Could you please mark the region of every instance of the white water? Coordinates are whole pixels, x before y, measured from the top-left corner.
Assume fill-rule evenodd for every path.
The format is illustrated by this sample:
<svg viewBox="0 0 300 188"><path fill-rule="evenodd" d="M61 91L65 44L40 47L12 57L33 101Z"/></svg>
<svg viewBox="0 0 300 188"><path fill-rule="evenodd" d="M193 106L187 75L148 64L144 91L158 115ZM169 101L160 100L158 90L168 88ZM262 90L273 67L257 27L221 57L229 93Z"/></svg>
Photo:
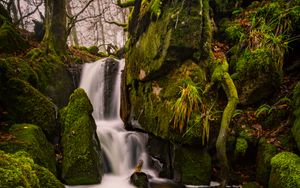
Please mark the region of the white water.
<svg viewBox="0 0 300 188"><path fill-rule="evenodd" d="M120 92L121 74L125 64L124 60L120 60L117 73L115 80L115 85L111 94L112 98L111 102L109 102L109 118L105 118L104 111L105 107L104 104L106 99L104 90L106 82L105 69L109 68L105 65L106 59L102 59L93 63L85 64L81 76L80 87L85 90L94 108L93 116L97 125L97 133L101 144L101 148L105 156L108 169L103 178L101 184L81 186L73 186L71 187L84 188L133 188L135 187L129 184L129 177L134 172L134 168L138 163L139 160L143 160L144 164L142 170L148 174L155 176L155 173L148 168L147 161L147 155L145 151L145 145L147 141L147 135L140 133L127 131L123 128L124 126L119 114L120 106Z"/></svg>

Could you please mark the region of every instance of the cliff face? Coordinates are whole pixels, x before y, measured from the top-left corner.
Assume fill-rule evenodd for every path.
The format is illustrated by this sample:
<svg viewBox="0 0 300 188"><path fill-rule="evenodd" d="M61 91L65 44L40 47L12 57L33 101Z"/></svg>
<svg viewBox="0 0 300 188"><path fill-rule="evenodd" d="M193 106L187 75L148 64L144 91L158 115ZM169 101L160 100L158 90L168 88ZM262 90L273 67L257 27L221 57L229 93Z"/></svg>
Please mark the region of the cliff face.
<svg viewBox="0 0 300 188"><path fill-rule="evenodd" d="M189 1L147 0L136 0L130 16L128 28L129 34L129 39L126 45L126 69L124 75L127 81L123 85L127 94L127 106L123 106L122 117L127 123L129 127L137 120L146 131L180 145L185 144L204 149L204 145L211 147L211 155L215 155L214 149L221 122L227 100L230 101L229 86L225 78L230 77L233 81L230 85L235 85L239 99L239 103L236 110L226 119L230 121L233 114L233 120L227 130L230 138L227 145L231 163L237 169L240 159L250 160L248 165L255 164L256 152L259 146L258 142L260 138L266 138L269 145L271 140L270 132L280 130L283 126L285 131L276 132L275 141L282 140L282 146L276 146L277 148L283 147L287 150L295 150L295 145L290 137L291 133L290 129L292 124L288 122L288 114L291 114L290 107L285 97L290 95L291 91L299 77L290 73L297 71L293 54L298 53L295 47L300 44L293 41L299 33L299 1L293 1L285 2L280 0L266 1L243 1L193 0ZM242 139L244 144L243 153L239 153L239 143ZM294 48L288 53L289 45ZM268 179L260 184L268 184ZM291 88L284 91L282 87ZM287 75L287 69L291 70Z"/></svg>

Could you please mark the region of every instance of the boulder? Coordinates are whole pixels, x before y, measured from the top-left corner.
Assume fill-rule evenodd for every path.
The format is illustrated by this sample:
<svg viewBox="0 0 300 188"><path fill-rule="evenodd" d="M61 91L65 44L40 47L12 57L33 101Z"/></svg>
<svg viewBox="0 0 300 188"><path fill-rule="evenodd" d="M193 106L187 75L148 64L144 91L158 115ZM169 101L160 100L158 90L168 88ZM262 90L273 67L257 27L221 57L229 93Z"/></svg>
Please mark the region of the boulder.
<svg viewBox="0 0 300 188"><path fill-rule="evenodd" d="M102 160L100 144L96 132L96 125L92 115L93 108L84 90L80 88L75 90L73 94L70 97L68 106L62 109L61 114L62 134L61 145L63 149L62 172L62 178L65 183L69 185L88 184L93 184L100 183L103 173L103 164Z"/></svg>
<svg viewBox="0 0 300 188"><path fill-rule="evenodd" d="M271 159L271 172L268 187L273 188L291 188L300 187L300 157L297 155L293 153L289 152L281 152Z"/></svg>
<svg viewBox="0 0 300 188"><path fill-rule="evenodd" d="M57 117L56 107L51 101L36 89L27 82L16 78L12 78L6 83L5 83L4 87L0 89L0 102L6 109L13 121L17 123L28 123L36 125L40 127L44 132L49 140L52 141L54 137L56 129L56 115Z"/></svg>
<svg viewBox="0 0 300 188"><path fill-rule="evenodd" d="M23 151L18 152L14 154L7 154L0 150L0 184L2 188L21 187L28 187L45 188L43 187L52 188L63 188L64 186L52 173L45 168L38 165L33 162L33 161L27 153Z"/></svg>
<svg viewBox="0 0 300 188"><path fill-rule="evenodd" d="M56 173L56 165L54 149L52 145L48 142L41 128L35 125L27 124L15 124L10 128L9 132L12 136L12 139L0 143L0 149L6 152L13 153L20 151L25 151L31 156L35 163L41 166L46 168L55 175Z"/></svg>
<svg viewBox="0 0 300 188"><path fill-rule="evenodd" d="M147 174L146 174L143 172L134 172L130 177L130 183L136 187L139 188L150 188L149 185L148 178Z"/></svg>
<svg viewBox="0 0 300 188"><path fill-rule="evenodd" d="M266 187L267 187L271 170L271 163L270 165L271 160L277 153L277 148L273 145L266 142L268 141L264 138L261 138L258 145L258 150L256 160L256 181L258 182L262 185Z"/></svg>
<svg viewBox="0 0 300 188"><path fill-rule="evenodd" d="M209 185L209 184L211 180L211 172L212 168L211 163L211 158L209 154L205 151L200 150L202 149L197 148L193 148L185 146L186 147L179 147L175 148L174 165L175 177L175 181L183 184L198 185Z"/></svg>

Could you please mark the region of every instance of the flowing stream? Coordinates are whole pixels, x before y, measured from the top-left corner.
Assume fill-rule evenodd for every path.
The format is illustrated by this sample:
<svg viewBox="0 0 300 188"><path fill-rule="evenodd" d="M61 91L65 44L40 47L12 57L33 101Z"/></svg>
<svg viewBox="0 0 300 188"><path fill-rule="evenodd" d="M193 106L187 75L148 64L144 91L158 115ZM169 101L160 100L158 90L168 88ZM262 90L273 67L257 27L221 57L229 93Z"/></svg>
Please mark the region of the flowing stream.
<svg viewBox="0 0 300 188"><path fill-rule="evenodd" d="M117 60L106 58L95 62L85 64L81 76L80 87L85 90L94 108L93 115L97 125L97 132L101 145L105 167L105 173L101 183L97 185L73 186L71 187L90 188L133 188L135 187L129 184L129 177L134 171L134 167L138 164L139 160L143 160L144 164L142 170L147 173L155 176L154 172L148 168L147 161L147 155L145 151L145 146L148 138L146 134L128 131L124 129L123 123L120 117L120 92L121 74L125 64L124 60Z"/></svg>

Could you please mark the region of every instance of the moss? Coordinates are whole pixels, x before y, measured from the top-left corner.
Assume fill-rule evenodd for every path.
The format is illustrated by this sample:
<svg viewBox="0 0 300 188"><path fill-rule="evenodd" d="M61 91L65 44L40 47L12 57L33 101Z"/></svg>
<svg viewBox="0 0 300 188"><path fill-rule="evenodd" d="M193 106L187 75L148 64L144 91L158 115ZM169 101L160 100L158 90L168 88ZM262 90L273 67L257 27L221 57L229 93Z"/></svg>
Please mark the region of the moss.
<svg viewBox="0 0 300 188"><path fill-rule="evenodd" d="M127 44L129 49L126 57L127 65L127 83L132 83L134 79L143 80L148 80L164 74L177 65L177 63L183 63L184 60L196 58L198 60L203 57L206 58L209 56L210 43L212 32L210 26L210 22L208 14L208 0L203 1L203 5L196 1L189 3L183 3L179 2L173 3L169 3L163 2L161 6L162 12L161 16L155 21L150 22L146 24L146 21L147 14L143 15L143 11L154 2L160 3L160 1L151 1L143 0L141 7L140 14L145 20L139 20L136 30L139 31L139 27L143 26L144 30L140 35L133 33L129 36L131 39L131 44ZM133 37L138 37L137 41L133 40Z"/></svg>
<svg viewBox="0 0 300 188"><path fill-rule="evenodd" d="M259 142L257 155L256 160L256 181L260 183L262 185L267 187L271 170L271 163L270 165L271 160L277 153L277 148L271 144L269 144L265 138L261 138Z"/></svg>
<svg viewBox="0 0 300 188"><path fill-rule="evenodd" d="M243 188L260 188L261 186L256 182L248 182L245 184L243 184Z"/></svg>
<svg viewBox="0 0 300 188"><path fill-rule="evenodd" d="M240 156L245 156L246 152L248 148L248 143L246 139L239 137L236 140L235 152L235 156L236 158Z"/></svg>
<svg viewBox="0 0 300 188"><path fill-rule="evenodd" d="M28 63L36 73L39 79L38 84L36 88L40 90L42 93L51 98L56 105L60 108L68 103L68 98L72 92L75 88L71 74L68 72L67 67L62 61L59 56L54 54L48 53L43 49L36 48L29 51L26 55L26 59Z"/></svg>
<svg viewBox="0 0 300 188"><path fill-rule="evenodd" d="M46 97L28 83L16 78L12 78L7 82L4 90L0 94L1 97L0 102L4 105L15 122L20 123L29 123L34 124L42 128L46 135L48 139L52 140L54 137L56 126L56 112L55 105Z"/></svg>
<svg viewBox="0 0 300 188"><path fill-rule="evenodd" d="M10 22L6 21L4 21L4 22L0 27L0 51L3 52L7 53L11 53L19 51L24 50L29 46L26 42L21 36L15 29Z"/></svg>
<svg viewBox="0 0 300 188"><path fill-rule="evenodd" d="M30 154L35 163L46 168L54 174L56 174L56 164L53 146L48 142L45 136L40 127L35 125L27 124L16 124L11 127L9 132L13 135L13 139L0 143L0 149L6 152L13 153L20 151L25 151Z"/></svg>
<svg viewBox="0 0 300 188"><path fill-rule="evenodd" d="M32 86L36 87L38 84L38 80L39 80L37 75L35 72L27 62L20 58L14 57L8 57L10 58L0 59L0 79L2 83L8 82L7 81L11 78L18 78L25 81L29 82Z"/></svg>
<svg viewBox="0 0 300 188"><path fill-rule="evenodd" d="M39 166L34 164L33 160L29 157L27 153L23 152L18 152L15 154L6 154L2 151L0 151L0 183L1 187L5 188L18 187L30 188L31 187L38 187L36 188L44 187L44 185L49 185L46 187L52 188L56 187L61 188L65 186L57 180L54 175L45 168Z"/></svg>
<svg viewBox="0 0 300 188"><path fill-rule="evenodd" d="M296 154L288 152L281 152L271 159L271 165L272 169L271 172L268 186L274 188L289 188L300 187L300 158Z"/></svg>
<svg viewBox="0 0 300 188"><path fill-rule="evenodd" d="M176 142L189 143L199 142L201 139L202 131L201 124L195 124L195 116L191 117L187 132L183 133L170 128L171 123L173 116L173 111L171 110L178 97L180 86L184 85L186 80L191 80L203 87L205 82L205 73L202 68L191 60L187 60L178 69L174 69L164 76L152 81L144 82L136 82L130 90L130 100L134 108L134 118L138 118L139 123L143 126L143 128L157 136Z"/></svg>
<svg viewBox="0 0 300 188"><path fill-rule="evenodd" d="M84 90L80 88L75 90L73 94L70 97L68 106L63 109L62 114L62 126L63 130L61 144L63 148L62 175L62 177L66 184L74 185L83 184L93 184L100 183L103 171L101 151L97 135L96 134L96 126L93 118L91 114L93 110L92 106Z"/></svg>
<svg viewBox="0 0 300 188"><path fill-rule="evenodd" d="M297 144L298 150L300 150L300 82L298 82L293 91L293 96L294 112L295 120L292 129L292 133Z"/></svg>
<svg viewBox="0 0 300 188"><path fill-rule="evenodd" d="M184 184L199 185L208 185L210 181L211 175L211 159L210 155L206 152L202 151L198 148L197 149L188 147L180 147L175 149L174 168L175 172L179 173L181 177L181 181L180 182Z"/></svg>

